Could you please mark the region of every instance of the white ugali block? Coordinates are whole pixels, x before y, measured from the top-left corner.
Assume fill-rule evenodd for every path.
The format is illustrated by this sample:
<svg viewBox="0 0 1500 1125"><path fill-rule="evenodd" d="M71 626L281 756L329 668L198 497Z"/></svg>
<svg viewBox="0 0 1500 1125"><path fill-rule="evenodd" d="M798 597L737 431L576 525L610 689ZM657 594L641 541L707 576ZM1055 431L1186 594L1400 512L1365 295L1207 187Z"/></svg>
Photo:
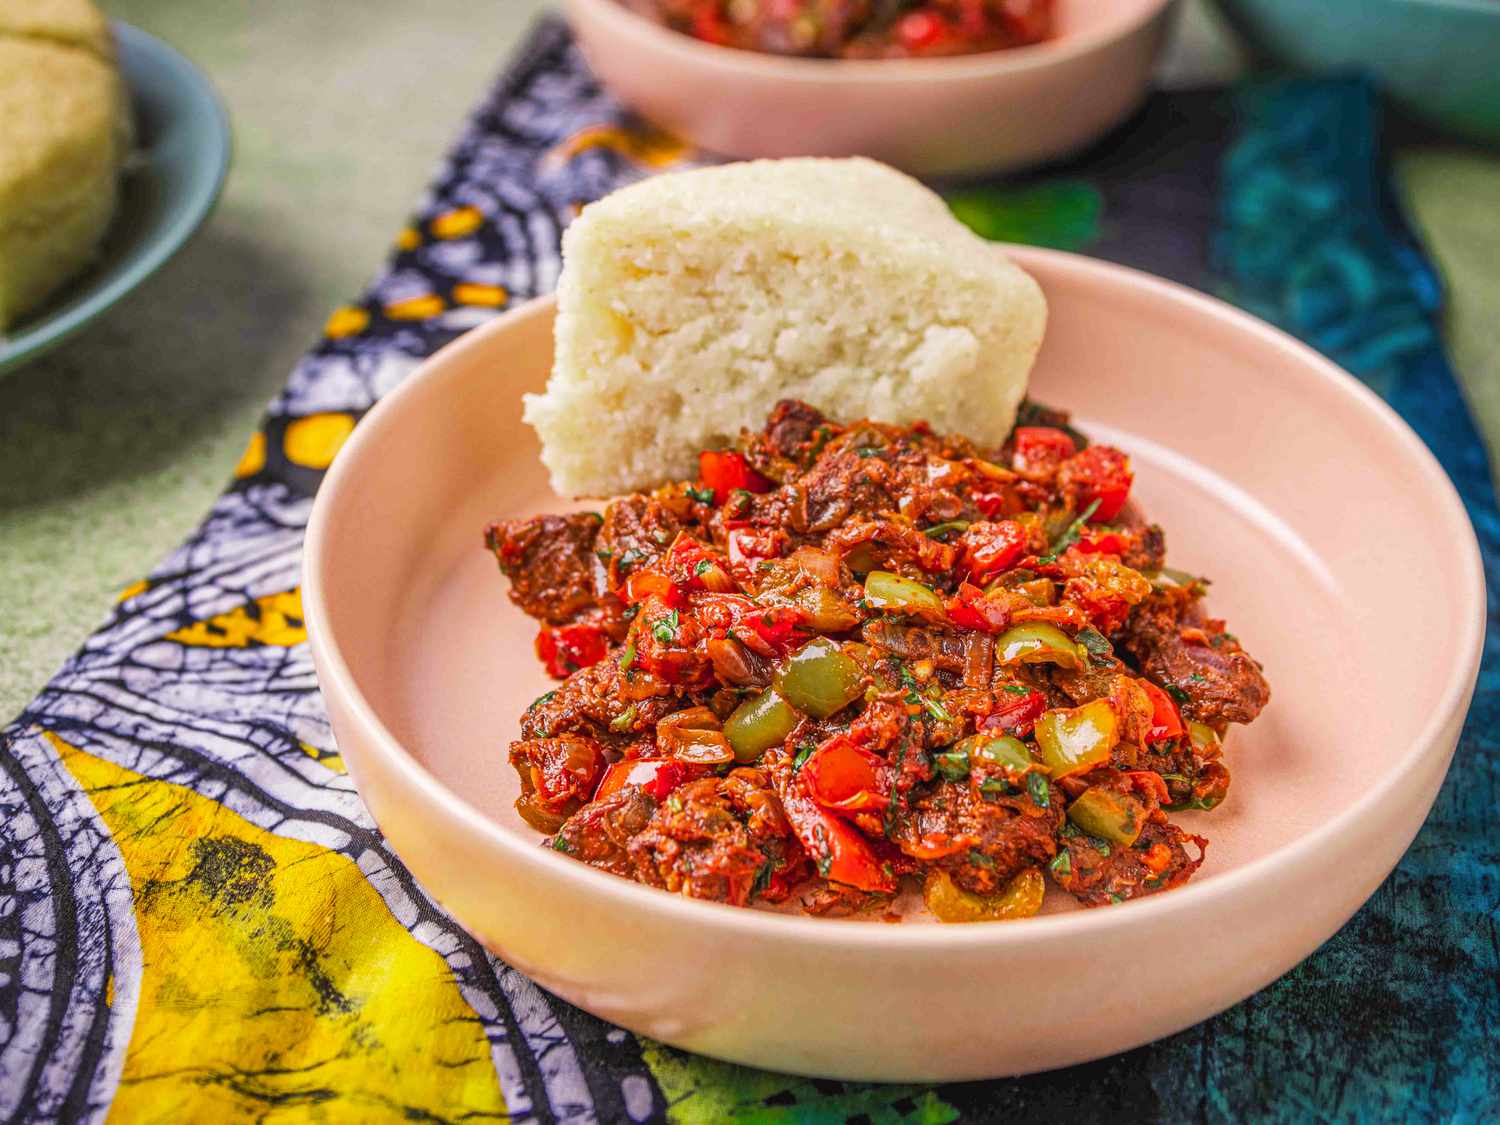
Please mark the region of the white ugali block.
<svg viewBox="0 0 1500 1125"><path fill-rule="evenodd" d="M588 206L564 235L554 368L544 394L527 396L524 417L538 431L555 488L562 495L606 496L694 475L696 451L727 444L742 426L759 426L779 398L800 398L841 420L869 417L900 424L925 419L939 430L963 433L982 444L999 444L1009 432L1045 327L1046 305L1036 282L954 218L938 195L896 170L866 159L788 159L732 164L649 178Z"/></svg>

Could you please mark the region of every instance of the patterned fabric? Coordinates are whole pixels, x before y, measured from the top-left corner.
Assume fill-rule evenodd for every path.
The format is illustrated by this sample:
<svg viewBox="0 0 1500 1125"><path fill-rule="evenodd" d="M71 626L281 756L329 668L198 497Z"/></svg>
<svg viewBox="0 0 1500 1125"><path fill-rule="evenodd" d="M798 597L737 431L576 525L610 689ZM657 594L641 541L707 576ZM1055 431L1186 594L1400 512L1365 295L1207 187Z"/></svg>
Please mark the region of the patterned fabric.
<svg viewBox="0 0 1500 1125"><path fill-rule="evenodd" d="M364 411L434 349L505 307L551 289L558 275L558 235L579 205L635 178L695 159L678 144L629 122L600 91L559 26L546 23L476 114L369 292L331 317L323 340L295 371L202 527L149 577L125 590L109 619L4 735L0 762L0 1118L26 1120L596 1120L933 1122L1065 1117L1071 1120L1428 1117L1479 1120L1500 1110L1500 1073L1487 1038L1500 1023L1496 934L1496 652L1491 648L1472 723L1434 815L1396 874L1339 937L1282 981L1222 1016L1154 1045L1079 1068L1017 1080L928 1088L844 1084L760 1073L687 1055L610 1027L550 996L486 952L431 901L384 844L346 776L317 694L297 591L301 537L319 478ZM1311 340L1385 394L1442 457L1482 534L1493 591L1500 532L1487 466L1433 329L1439 285L1391 207L1376 161L1375 103L1357 82L1256 87L1238 98L1163 95L1103 149L1031 183L964 191L954 205L987 234L1081 248L1223 293Z"/></svg>

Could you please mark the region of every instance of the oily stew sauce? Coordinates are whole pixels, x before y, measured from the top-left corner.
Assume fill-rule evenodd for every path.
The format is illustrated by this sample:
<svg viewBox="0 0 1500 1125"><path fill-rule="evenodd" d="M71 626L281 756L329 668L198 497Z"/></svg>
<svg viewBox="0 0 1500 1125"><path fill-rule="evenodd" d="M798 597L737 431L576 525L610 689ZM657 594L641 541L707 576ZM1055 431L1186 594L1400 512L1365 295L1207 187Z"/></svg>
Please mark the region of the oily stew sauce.
<svg viewBox="0 0 1500 1125"><path fill-rule="evenodd" d="M778 403L762 432L743 432L735 449L702 453L698 480L616 499L604 511L495 522L484 533L520 609L542 622L536 653L561 684L528 707L509 756L522 781L518 810L561 854L651 886L736 905L798 899L812 913L864 911L888 905L904 879L920 880L930 912L948 922L1024 916L1040 908L1047 878L1091 907L1177 887L1199 867L1207 841L1174 825L1169 812L1218 806L1230 783L1220 747L1228 724L1253 721L1270 696L1259 666L1201 605L1205 581L1165 566L1164 535L1129 503L1132 469L1120 450L1087 443L1062 414L1029 404L1005 446L993 452L921 425L837 424L801 402Z"/></svg>

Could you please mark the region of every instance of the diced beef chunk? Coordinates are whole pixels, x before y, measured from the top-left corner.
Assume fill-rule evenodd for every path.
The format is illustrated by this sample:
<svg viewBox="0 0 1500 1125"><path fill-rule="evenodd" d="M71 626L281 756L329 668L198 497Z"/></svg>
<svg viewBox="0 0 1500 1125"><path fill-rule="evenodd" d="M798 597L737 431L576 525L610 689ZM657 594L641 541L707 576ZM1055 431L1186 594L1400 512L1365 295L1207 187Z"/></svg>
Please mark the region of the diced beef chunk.
<svg viewBox="0 0 1500 1125"><path fill-rule="evenodd" d="M578 513L564 516L551 515L493 522L485 530L485 544L495 555L504 574L510 579L510 598L529 616L553 624L565 624L596 604L594 545L602 524L597 513Z"/></svg>
<svg viewBox="0 0 1500 1125"><path fill-rule="evenodd" d="M1164 819L1148 822L1133 846L1113 845L1081 833L1066 834L1059 840L1063 850L1049 868L1058 884L1088 906L1105 905L1176 887L1187 880L1202 863L1207 840L1187 833ZM1198 853L1192 857L1186 848L1191 843Z"/></svg>
<svg viewBox="0 0 1500 1125"><path fill-rule="evenodd" d="M1194 600L1184 589L1155 592L1148 600L1135 608L1118 638L1119 645L1149 676L1175 693L1185 716L1211 724L1253 721L1269 700L1270 690L1259 665L1223 627L1223 623L1199 617Z"/></svg>
<svg viewBox="0 0 1500 1125"><path fill-rule="evenodd" d="M772 901L783 899L805 875L806 863L768 779L762 770L735 770L726 778L705 778L680 787L662 804L645 829L631 841L628 850L639 881L699 898L745 906L755 894Z"/></svg>

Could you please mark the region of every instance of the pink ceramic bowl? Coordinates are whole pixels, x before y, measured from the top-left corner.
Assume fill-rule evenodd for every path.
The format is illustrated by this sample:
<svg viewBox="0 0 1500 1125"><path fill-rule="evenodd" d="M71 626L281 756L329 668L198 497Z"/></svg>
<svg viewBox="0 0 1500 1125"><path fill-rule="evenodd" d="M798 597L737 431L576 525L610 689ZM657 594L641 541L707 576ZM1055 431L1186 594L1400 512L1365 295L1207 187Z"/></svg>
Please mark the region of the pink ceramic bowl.
<svg viewBox="0 0 1500 1125"><path fill-rule="evenodd" d="M512 607L480 536L486 520L558 508L520 413L520 392L542 388L551 360L553 303L538 300L473 331L437 354L363 420L322 486L306 540L304 601L318 672L339 746L374 818L424 887L490 948L553 992L611 1021L687 1049L762 1067L849 1079L960 1080L1054 1068L1120 1051L1200 1021L1269 983L1325 942L1372 893L1411 842L1443 780L1475 682L1485 617L1478 549L1456 493L1420 441L1370 391L1299 343L1217 301L1138 273L1067 254L1016 248L1013 257L1036 276L1050 300L1050 326L1032 383L1035 397L1075 409L1079 425L1133 455L1142 507L1166 527L1173 564L1215 579L1209 603L1264 661L1274 700L1254 726L1231 731L1226 752L1235 781L1221 809L1180 818L1212 839L1204 868L1186 888L1090 912L1051 892L1046 915L1018 922L962 925L814 919L699 902L615 878L546 849L510 807L518 786L505 754L524 706L549 686L532 653L533 624Z"/></svg>
<svg viewBox="0 0 1500 1125"><path fill-rule="evenodd" d="M563 0L563 5L589 63L613 94L649 119L705 149L739 158L808 155L873 157L922 176L1005 170L1041 163L1081 149L1127 117L1146 96L1156 58L1164 44L1173 0L1058 0L1060 34L1041 45L960 57L904 60L835 60L780 57L709 44L663 27L611 0Z"/></svg>

